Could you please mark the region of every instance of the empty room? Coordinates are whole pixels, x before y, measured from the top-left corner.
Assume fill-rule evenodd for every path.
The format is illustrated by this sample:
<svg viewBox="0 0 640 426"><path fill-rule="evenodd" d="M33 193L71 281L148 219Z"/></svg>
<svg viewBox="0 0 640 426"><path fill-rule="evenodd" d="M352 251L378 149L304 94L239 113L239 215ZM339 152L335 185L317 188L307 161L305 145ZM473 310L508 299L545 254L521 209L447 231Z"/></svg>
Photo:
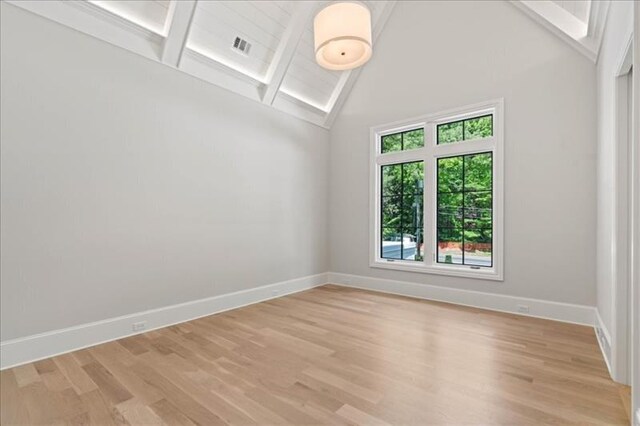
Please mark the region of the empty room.
<svg viewBox="0 0 640 426"><path fill-rule="evenodd" d="M198 0L0 0L0 424L4 425L587 425L640 425L640 72L640 7L634 0L230 1Z"/></svg>

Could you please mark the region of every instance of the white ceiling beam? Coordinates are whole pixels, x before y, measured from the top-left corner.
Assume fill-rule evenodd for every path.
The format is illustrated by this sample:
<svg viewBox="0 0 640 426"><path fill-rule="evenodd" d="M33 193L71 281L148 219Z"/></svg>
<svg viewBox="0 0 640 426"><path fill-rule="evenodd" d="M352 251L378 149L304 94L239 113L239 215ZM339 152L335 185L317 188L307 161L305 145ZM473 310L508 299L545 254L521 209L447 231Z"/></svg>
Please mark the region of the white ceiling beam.
<svg viewBox="0 0 640 426"><path fill-rule="evenodd" d="M330 98L327 108L329 112L326 117L324 123L324 127L330 128L335 120L351 91L363 67L343 72ZM390 1L385 4L383 9L374 24L372 35L373 47L375 52L375 42L382 31L397 1Z"/></svg>
<svg viewBox="0 0 640 426"><path fill-rule="evenodd" d="M161 61L166 64L176 67L178 66L187 41L189 31L197 2L197 0L181 0L172 2L172 9L168 18L168 32L163 44L161 55Z"/></svg>
<svg viewBox="0 0 640 426"><path fill-rule="evenodd" d="M300 40L306 30L308 22L312 14L316 9L318 4L314 1L302 1L296 3L296 8L277 48L266 75L266 82L262 94L262 100L264 104L272 105L295 53Z"/></svg>

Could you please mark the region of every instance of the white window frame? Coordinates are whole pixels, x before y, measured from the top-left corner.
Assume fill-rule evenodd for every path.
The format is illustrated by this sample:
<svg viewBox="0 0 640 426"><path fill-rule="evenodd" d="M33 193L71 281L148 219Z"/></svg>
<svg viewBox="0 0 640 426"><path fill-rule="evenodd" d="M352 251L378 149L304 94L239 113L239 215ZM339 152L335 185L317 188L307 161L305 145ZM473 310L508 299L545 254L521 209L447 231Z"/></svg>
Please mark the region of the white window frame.
<svg viewBox="0 0 640 426"><path fill-rule="evenodd" d="M498 99L485 102L374 127L370 131L371 144L370 181L370 267L423 273L501 281L503 280L504 180L503 138L504 128L504 99ZM437 208L436 204L437 158L478 153L491 152L493 164L493 202L492 267L478 267L462 265L437 263L435 258L437 239L436 220ZM381 258L380 248L381 194L381 170L384 165L403 163L414 161L424 161L424 261L418 261ZM489 114L493 114L493 136L484 138L437 145L436 125ZM381 154L381 138L386 135L420 128L424 128L424 148Z"/></svg>

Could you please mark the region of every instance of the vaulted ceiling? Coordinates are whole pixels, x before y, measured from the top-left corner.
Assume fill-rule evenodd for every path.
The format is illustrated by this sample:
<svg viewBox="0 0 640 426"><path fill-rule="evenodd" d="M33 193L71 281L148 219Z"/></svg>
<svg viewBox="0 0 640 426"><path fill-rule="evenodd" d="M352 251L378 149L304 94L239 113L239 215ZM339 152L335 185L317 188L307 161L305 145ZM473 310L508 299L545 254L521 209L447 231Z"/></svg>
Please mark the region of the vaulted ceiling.
<svg viewBox="0 0 640 426"><path fill-rule="evenodd" d="M594 62L597 60L603 36L610 0L515 0L511 3L518 7L539 23L551 31L574 48Z"/></svg>
<svg viewBox="0 0 640 426"><path fill-rule="evenodd" d="M329 2L325 1L233 1L186 0L6 0L7 2L177 69L323 127L330 128L361 70L329 71L317 65L314 57L312 21L316 12ZM513 0L513 4L592 60L597 60L609 0ZM396 1L363 1L372 11L373 40L381 33Z"/></svg>
<svg viewBox="0 0 640 426"><path fill-rule="evenodd" d="M197 77L321 126L329 128L360 71L328 71L315 63L313 43L313 17L328 1L221 1L199 0L54 0L41 1L7 0L13 4L116 45L176 68ZM372 30L374 40L380 33L394 5L395 1L365 1L372 14Z"/></svg>

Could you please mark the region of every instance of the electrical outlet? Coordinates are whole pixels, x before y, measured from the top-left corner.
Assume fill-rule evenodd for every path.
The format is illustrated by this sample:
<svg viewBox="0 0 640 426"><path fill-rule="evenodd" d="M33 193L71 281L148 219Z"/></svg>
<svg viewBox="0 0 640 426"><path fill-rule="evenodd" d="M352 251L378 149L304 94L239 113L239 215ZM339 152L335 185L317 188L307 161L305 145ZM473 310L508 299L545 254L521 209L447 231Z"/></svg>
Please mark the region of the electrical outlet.
<svg viewBox="0 0 640 426"><path fill-rule="evenodd" d="M525 305L517 305L517 312L524 313L529 313L529 306Z"/></svg>
<svg viewBox="0 0 640 426"><path fill-rule="evenodd" d="M146 327L147 322L145 321L140 321L142 322L133 323L132 326L132 330L135 331L140 331L145 329Z"/></svg>

